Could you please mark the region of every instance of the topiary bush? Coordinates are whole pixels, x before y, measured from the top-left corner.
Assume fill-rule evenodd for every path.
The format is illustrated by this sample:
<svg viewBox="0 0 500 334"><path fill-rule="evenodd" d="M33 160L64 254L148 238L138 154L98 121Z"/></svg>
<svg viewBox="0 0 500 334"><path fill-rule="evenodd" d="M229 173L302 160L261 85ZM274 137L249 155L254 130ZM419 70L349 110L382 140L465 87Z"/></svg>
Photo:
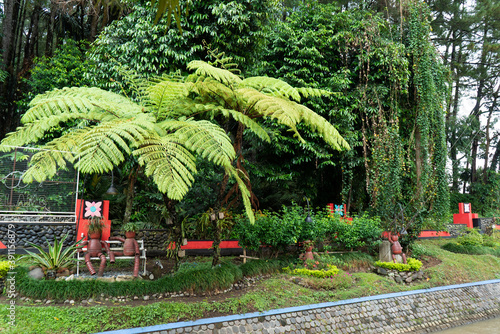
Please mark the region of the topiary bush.
<svg viewBox="0 0 500 334"><path fill-rule="evenodd" d="M340 270L335 266L331 265L329 265L327 270L323 269L318 270L314 270L306 268L298 268L292 269L288 267L283 268L283 272L290 274L301 275L310 276L318 278L324 278L337 275L338 274Z"/></svg>
<svg viewBox="0 0 500 334"><path fill-rule="evenodd" d="M401 271L418 271L423 266L422 262L416 259L412 258L408 258L407 260L407 264L402 263L386 262L377 261L375 262L375 266L380 267L385 269Z"/></svg>

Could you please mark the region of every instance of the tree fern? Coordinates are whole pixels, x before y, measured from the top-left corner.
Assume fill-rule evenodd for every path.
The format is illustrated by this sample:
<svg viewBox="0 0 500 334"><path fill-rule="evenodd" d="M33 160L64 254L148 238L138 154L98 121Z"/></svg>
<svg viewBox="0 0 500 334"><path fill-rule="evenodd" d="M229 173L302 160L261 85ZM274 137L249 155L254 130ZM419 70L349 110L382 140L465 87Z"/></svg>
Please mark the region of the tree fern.
<svg viewBox="0 0 500 334"><path fill-rule="evenodd" d="M1 150L8 150L7 145L24 145L40 141L48 131L76 120L79 128L73 128L42 146L46 149L34 155L30 167L24 176L24 182L41 181L54 176L58 169L65 168L67 162L73 163L82 173L97 174L108 172L132 155L137 157L140 164L145 166L146 175L151 176L161 192L166 193L171 200L180 200L185 196L192 184L196 170L196 156L201 157L221 166L231 175L238 178L237 183L243 185L232 163L235 157L235 151L227 134L215 123L205 120L198 121L184 117L172 118L168 111L172 111L170 105L180 98L186 98L194 83L159 80L147 83L142 83L134 77L137 92L145 95L135 100L144 103L140 104L127 97L95 88L67 88L53 91L37 96L30 104L30 108L22 119L23 126L7 136L2 142ZM249 195L248 190L242 188L241 193Z"/></svg>

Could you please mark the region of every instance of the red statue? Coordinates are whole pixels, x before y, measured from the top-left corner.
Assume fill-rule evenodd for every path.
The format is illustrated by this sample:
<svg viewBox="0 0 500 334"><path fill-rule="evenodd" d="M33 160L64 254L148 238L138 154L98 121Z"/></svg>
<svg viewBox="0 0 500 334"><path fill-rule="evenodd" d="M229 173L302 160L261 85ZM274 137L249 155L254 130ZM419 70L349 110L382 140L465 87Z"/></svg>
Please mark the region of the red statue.
<svg viewBox="0 0 500 334"><path fill-rule="evenodd" d="M95 275L96 273L91 263L90 258L93 257L99 257L101 261L99 269L97 276L102 277L104 272L104 269L106 265L106 257L102 251L103 247L108 255L109 254L111 264L115 262L114 255L110 250L109 246L106 242L101 240L101 232L88 233L88 240L82 242L79 246L83 246L87 245L87 250L85 256L85 262L88 269L91 275ZM83 252L82 248L79 248L78 252Z"/></svg>
<svg viewBox="0 0 500 334"><path fill-rule="evenodd" d="M405 253L403 253L403 249L398 240L398 235L393 235L390 231L388 237L388 238L392 245L391 247L391 251L394 264L395 262L396 264L396 255L401 254L401 255L403 259L403 263L406 264L407 262Z"/></svg>
<svg viewBox="0 0 500 334"><path fill-rule="evenodd" d="M135 256L133 276L138 277L139 270L140 264L140 249L138 243L135 238L135 232L129 231L125 233L126 239L119 237L110 237L110 240L117 240L123 243L123 252L118 252L114 251L110 253L114 256Z"/></svg>

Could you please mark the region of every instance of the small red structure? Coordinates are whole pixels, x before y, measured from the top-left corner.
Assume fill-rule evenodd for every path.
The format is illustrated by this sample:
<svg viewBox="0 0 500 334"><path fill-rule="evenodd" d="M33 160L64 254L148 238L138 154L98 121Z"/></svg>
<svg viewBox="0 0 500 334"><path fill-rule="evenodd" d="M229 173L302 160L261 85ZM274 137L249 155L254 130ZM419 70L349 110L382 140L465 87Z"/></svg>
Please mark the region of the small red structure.
<svg viewBox="0 0 500 334"><path fill-rule="evenodd" d="M332 203L328 203L327 205L332 215L335 214L336 214L340 215L342 220L354 221L353 220L353 218L349 217L347 217L346 204L336 205Z"/></svg>
<svg viewBox="0 0 500 334"><path fill-rule="evenodd" d="M459 209L459 213L453 215L453 220L454 224L463 224L467 225L468 228L473 228L473 220L474 218L478 218L478 214L476 213L472 213L471 204L469 203L458 203Z"/></svg>

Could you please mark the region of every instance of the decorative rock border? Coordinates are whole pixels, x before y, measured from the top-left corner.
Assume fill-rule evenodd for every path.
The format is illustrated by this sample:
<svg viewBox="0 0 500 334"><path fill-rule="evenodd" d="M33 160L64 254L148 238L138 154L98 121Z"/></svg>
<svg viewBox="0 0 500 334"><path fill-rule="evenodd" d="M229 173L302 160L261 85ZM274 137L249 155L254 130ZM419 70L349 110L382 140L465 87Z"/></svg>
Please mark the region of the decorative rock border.
<svg viewBox="0 0 500 334"><path fill-rule="evenodd" d="M500 316L500 280L487 281L442 287L360 298L336 302L309 305L263 312L206 319L162 325L104 332L108 334L136 334L140 333L161 334L186 333L214 334L253 333L379 333L393 334L400 333L426 333L446 329L473 322Z"/></svg>
<svg viewBox="0 0 500 334"><path fill-rule="evenodd" d="M378 267L377 266L376 271L379 275L388 276L388 278L392 279L393 280L397 283L399 283L403 284L408 283L408 284L414 281L419 280L423 278L423 272L422 270L416 271L400 272L400 271L388 269Z"/></svg>

